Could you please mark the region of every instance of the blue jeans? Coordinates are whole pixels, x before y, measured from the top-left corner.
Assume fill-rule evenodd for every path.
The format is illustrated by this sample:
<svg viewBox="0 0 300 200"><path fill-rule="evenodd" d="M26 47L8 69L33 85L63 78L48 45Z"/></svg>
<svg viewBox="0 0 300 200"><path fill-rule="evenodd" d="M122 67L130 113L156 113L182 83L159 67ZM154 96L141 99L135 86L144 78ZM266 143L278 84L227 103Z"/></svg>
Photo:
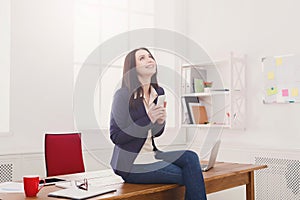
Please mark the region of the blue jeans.
<svg viewBox="0 0 300 200"><path fill-rule="evenodd" d="M154 163L146 164L134 164L130 173L125 179L124 177L125 182L130 183L156 184L161 183L174 183L184 185L186 189L185 196L185 200L206 200L206 194L204 182L201 168L199 160L198 155L192 151L181 151L161 152L157 152L155 158L163 160Z"/></svg>

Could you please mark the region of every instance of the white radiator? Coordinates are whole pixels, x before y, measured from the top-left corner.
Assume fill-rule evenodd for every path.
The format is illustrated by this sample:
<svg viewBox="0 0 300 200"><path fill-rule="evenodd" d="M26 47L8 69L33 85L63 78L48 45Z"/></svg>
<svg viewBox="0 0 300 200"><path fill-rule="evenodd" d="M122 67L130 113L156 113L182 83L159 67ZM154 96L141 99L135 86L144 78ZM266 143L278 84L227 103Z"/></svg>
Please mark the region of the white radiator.
<svg viewBox="0 0 300 200"><path fill-rule="evenodd" d="M13 163L0 163L0 183L2 182L6 182L14 180L13 179Z"/></svg>
<svg viewBox="0 0 300 200"><path fill-rule="evenodd" d="M273 156L264 157L266 156L254 156L255 164L263 165L267 165L268 168L261 170L256 171L255 176L255 180L256 200L300 200L300 163L299 159L288 159L284 156L281 155L279 159L278 156L271 157Z"/></svg>

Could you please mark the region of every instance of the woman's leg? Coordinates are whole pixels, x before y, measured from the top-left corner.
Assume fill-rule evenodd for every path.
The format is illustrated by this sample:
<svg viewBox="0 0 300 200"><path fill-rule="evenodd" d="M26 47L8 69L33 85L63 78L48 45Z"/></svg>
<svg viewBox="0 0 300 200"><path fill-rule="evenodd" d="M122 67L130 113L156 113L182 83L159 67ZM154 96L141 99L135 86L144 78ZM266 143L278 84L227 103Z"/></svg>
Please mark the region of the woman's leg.
<svg viewBox="0 0 300 200"><path fill-rule="evenodd" d="M188 200L206 200L206 193L205 188L204 181L201 168L200 163L198 156L195 152L191 151L173 151L169 152L159 152L155 155L157 159L161 159L167 162L174 163L172 164L176 165L182 169L182 172L183 182L186 188L185 199Z"/></svg>
<svg viewBox="0 0 300 200"><path fill-rule="evenodd" d="M124 178L125 182L130 183L142 183L146 184L167 183L174 183L183 185L182 172L181 168L173 164L168 163L164 161L160 161L158 162L147 164L134 164L130 173L126 178Z"/></svg>

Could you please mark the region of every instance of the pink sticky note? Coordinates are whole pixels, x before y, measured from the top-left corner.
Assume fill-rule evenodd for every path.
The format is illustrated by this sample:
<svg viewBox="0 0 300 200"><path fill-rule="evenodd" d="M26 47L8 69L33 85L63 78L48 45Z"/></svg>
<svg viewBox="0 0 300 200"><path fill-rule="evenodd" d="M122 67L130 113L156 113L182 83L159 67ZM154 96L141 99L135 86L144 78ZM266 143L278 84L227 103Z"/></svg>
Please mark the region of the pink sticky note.
<svg viewBox="0 0 300 200"><path fill-rule="evenodd" d="M289 96L288 91L288 89L282 89L282 96Z"/></svg>

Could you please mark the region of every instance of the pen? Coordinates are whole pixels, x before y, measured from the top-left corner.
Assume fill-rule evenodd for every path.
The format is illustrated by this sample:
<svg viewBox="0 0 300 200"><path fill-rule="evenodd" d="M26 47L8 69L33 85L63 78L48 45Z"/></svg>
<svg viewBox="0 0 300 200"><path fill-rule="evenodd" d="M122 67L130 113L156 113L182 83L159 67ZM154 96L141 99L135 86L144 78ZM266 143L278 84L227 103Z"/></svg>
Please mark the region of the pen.
<svg viewBox="0 0 300 200"><path fill-rule="evenodd" d="M295 103L295 101L293 100L287 100L286 103Z"/></svg>

